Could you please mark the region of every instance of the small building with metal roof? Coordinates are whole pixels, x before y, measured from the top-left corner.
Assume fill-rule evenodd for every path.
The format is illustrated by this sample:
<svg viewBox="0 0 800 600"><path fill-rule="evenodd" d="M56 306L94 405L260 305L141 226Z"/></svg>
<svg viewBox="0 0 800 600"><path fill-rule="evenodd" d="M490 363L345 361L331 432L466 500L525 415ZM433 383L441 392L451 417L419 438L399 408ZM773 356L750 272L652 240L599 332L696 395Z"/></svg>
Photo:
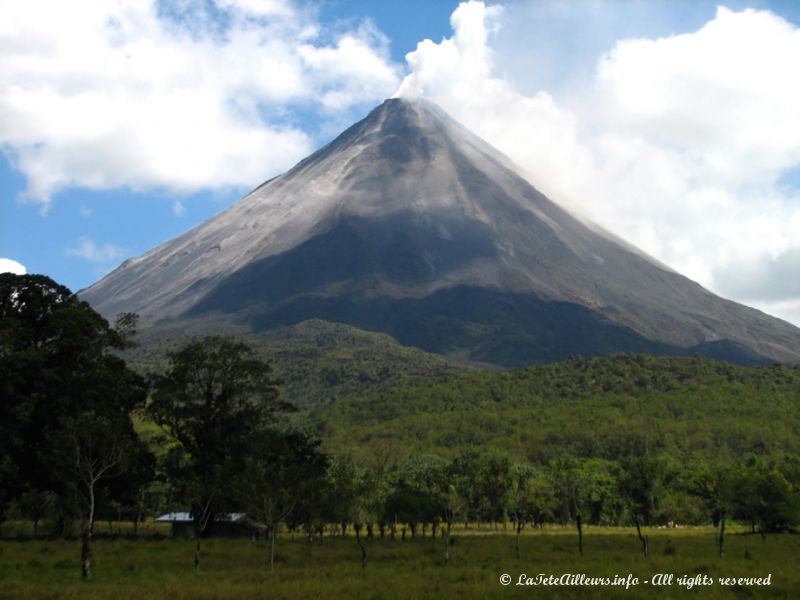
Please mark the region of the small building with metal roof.
<svg viewBox="0 0 800 600"><path fill-rule="evenodd" d="M245 513L237 512L235 513L220 513L215 516L214 520L207 525L204 535L211 537L217 537L234 538L238 537L259 538L266 527L257 523L248 517ZM169 512L155 519L157 523L170 523L173 537L195 538L195 522L191 512Z"/></svg>

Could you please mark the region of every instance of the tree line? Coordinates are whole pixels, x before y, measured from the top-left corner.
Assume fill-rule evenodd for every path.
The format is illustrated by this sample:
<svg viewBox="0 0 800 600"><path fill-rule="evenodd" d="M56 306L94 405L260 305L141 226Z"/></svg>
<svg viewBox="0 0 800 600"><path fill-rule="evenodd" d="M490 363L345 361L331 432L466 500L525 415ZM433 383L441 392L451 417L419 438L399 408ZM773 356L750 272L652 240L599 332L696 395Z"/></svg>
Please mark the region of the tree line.
<svg viewBox="0 0 800 600"><path fill-rule="evenodd" d="M797 459L742 462L730 456L681 460L659 448L646 448L614 461L568 453L537 462L520 461L498 449L462 448L449 458L433 453L403 456L376 447L367 460L326 452L307 422L281 396L269 363L259 360L245 343L219 335L195 340L169 354L166 370L146 378L131 370L119 354L134 344L137 316L121 314L113 326L63 286L44 276L1 274L0 279L0 457L0 521L19 515L37 525L47 517L64 536L80 522L82 576L91 577L94 528L100 515L116 509L137 521L165 510L189 509L195 524L195 568L201 566L202 537L212 534L219 515L247 511L267 540L267 564L273 568L276 539L281 526L315 537L353 532L365 565L369 538L404 540L430 536L442 540L444 561L449 560L454 523L512 524L518 555L521 530L550 523L575 525L578 552L582 552L584 524L636 525L644 555L649 543L642 527L679 520L697 510L719 527L719 553L723 554L726 521L744 521L761 534L789 529L800 520Z"/></svg>

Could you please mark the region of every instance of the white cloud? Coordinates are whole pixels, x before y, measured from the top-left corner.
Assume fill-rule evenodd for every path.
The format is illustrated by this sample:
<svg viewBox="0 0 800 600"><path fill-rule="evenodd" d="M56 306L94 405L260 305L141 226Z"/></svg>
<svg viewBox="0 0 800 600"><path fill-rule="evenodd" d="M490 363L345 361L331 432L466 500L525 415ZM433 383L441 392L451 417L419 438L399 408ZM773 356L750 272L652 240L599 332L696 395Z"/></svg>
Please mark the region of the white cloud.
<svg viewBox="0 0 800 600"><path fill-rule="evenodd" d="M753 302L752 306L769 314L780 318L796 325L800 325L800 300L789 300L791 301L771 302Z"/></svg>
<svg viewBox="0 0 800 600"><path fill-rule="evenodd" d="M698 31L655 40L641 39L620 41L600 62L598 76L610 123L627 132L644 136L655 142L682 149L696 162L695 168L704 178L726 186L773 181L780 172L800 163L800 81L795 58L800 55L800 30L770 12L747 10L736 13L720 6L715 18Z"/></svg>
<svg viewBox="0 0 800 600"><path fill-rule="evenodd" d="M105 244L99 245L86 236L80 237L76 246L65 249L65 256L76 258L81 258L91 263L110 263L119 260L124 257L126 253L123 248L110 244Z"/></svg>
<svg viewBox="0 0 800 600"><path fill-rule="evenodd" d="M293 7L290 2L283 0L215 0L217 5L222 8L233 9L240 11L247 14L262 16L272 16L276 15L285 16L292 15L294 11Z"/></svg>
<svg viewBox="0 0 800 600"><path fill-rule="evenodd" d="M604 132L591 141L604 162L590 185L603 189L603 206L582 206L608 226L626 222L631 229L646 227L657 235L650 241L628 235L644 248L718 292L745 301L777 297L780 278L756 275L773 271L774 260L800 245L800 193L776 185L782 173L800 164L800 76L793 57L800 56L800 30L770 12L746 10L736 13L720 7L714 19L695 32L658 39L621 40L601 61L598 68L596 125Z"/></svg>
<svg viewBox="0 0 800 600"><path fill-rule="evenodd" d="M180 200L176 200L173 204L173 214L177 217L183 217L186 213L186 209L184 205Z"/></svg>
<svg viewBox="0 0 800 600"><path fill-rule="evenodd" d="M346 33L340 37L334 45L322 47L307 43L301 46L298 51L299 55L316 82L319 90L318 101L327 109L341 110L363 99L375 98L378 91L383 91L382 96L388 96L397 84L398 78L397 67L385 60L389 53L388 41L383 34L368 22L363 24L355 31Z"/></svg>
<svg viewBox="0 0 800 600"><path fill-rule="evenodd" d="M42 0L0 0L0 146L27 179L26 199L47 206L53 194L70 185L97 190L118 187L163 189L181 194L204 189L254 185L292 165L314 148L310 133L291 123L292 108L345 109L387 97L400 81L396 68L388 58L388 40L366 23L332 35L324 34L311 10L298 10L289 0L216 0L216 6L174 0L160 3L153 0L88 0L77 3Z"/></svg>
<svg viewBox="0 0 800 600"><path fill-rule="evenodd" d="M774 256L769 255L748 257L718 269L715 274L718 284L737 296L760 302L778 302L794 299L800 299L800 243Z"/></svg>
<svg viewBox="0 0 800 600"><path fill-rule="evenodd" d="M437 43L425 39L407 58L411 71L397 92L402 96L426 95L512 158L544 193L594 220L712 290L743 302L776 308L795 320L800 302L800 291L785 280L800 280L800 270L794 269L800 241L800 190L778 184L782 174L800 165L800 75L795 63L800 53L800 29L766 11L718 9L716 16L698 31L662 38L621 40L598 60L596 71L572 90L522 92L518 74L514 86L502 76L514 55L506 38L502 57L492 51L504 23L519 16L512 5L505 11L474 1L460 4L451 19L455 34ZM513 45L523 55L529 36L521 36Z"/></svg>
<svg viewBox="0 0 800 600"><path fill-rule="evenodd" d="M0 258L0 273L11 273L19 275L23 275L27 273L26 267L17 261L12 259L4 258Z"/></svg>

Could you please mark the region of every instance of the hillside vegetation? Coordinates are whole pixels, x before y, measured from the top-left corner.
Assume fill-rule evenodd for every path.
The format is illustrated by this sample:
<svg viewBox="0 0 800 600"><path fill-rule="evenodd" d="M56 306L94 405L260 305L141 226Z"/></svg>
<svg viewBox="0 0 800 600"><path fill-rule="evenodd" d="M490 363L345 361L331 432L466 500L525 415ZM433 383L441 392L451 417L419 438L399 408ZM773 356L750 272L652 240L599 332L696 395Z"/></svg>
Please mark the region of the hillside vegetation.
<svg viewBox="0 0 800 600"><path fill-rule="evenodd" d="M312 414L322 436L335 449L367 454L377 446L390 444L411 453L425 450L451 456L464 449L492 447L510 452L518 459L541 464L562 455L612 459L649 452L665 452L676 457L692 454L708 456L732 455L743 461L749 456L769 456L783 460L800 452L800 367L741 367L702 358L659 358L640 355L621 355L611 357L573 360L512 371L472 373L437 382L389 390L376 390L320 408Z"/></svg>
<svg viewBox="0 0 800 600"><path fill-rule="evenodd" d="M290 327L283 327L256 335L240 331L237 337L246 342L260 359L271 363L276 377L283 382L281 386L282 397L302 409L373 391L378 391L430 381L441 381L452 375L466 372L471 368L451 362L439 356L401 345L388 335L319 320L309 320ZM167 363L167 354L181 347L188 341L205 333L204 323L199 322L179 336L169 331L168 337L157 337L165 331L144 331L142 347L131 355L129 362L135 370L147 374L163 371Z"/></svg>

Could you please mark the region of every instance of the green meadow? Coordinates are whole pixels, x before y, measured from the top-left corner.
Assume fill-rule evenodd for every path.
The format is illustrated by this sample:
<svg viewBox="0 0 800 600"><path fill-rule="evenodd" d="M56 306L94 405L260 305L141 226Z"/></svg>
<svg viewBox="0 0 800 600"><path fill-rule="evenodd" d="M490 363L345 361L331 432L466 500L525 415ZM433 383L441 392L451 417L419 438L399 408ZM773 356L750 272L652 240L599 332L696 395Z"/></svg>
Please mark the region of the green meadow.
<svg viewBox="0 0 800 600"><path fill-rule="evenodd" d="M310 542L303 536L283 532L278 541L274 572L267 569L267 549L264 541L203 539L201 567L193 569L194 541L167 537L99 537L95 542L94 571L91 581L83 582L80 576L79 542L59 539L0 541L0 598L150 599L287 598L296 599L339 598L368 599L455 598L797 598L800 593L800 535L747 535L744 529L729 528L726 556L718 557L715 530L709 527L646 530L650 540L650 557L643 557L635 530L628 528L585 527L584 555L580 557L574 528L556 526L522 532L519 559L515 555L515 536L501 527L455 529L448 564L444 559L444 542L439 538L367 539L367 564L362 568L360 551L354 537L324 537ZM520 575L561 577L565 573L607 578L639 578L638 586L517 586ZM721 585L718 578L765 577L770 574L770 586ZM713 578L713 585L688 587L678 582L684 576ZM674 575L671 585L656 586L644 582L661 573ZM512 577L509 586L500 585L503 573Z"/></svg>

